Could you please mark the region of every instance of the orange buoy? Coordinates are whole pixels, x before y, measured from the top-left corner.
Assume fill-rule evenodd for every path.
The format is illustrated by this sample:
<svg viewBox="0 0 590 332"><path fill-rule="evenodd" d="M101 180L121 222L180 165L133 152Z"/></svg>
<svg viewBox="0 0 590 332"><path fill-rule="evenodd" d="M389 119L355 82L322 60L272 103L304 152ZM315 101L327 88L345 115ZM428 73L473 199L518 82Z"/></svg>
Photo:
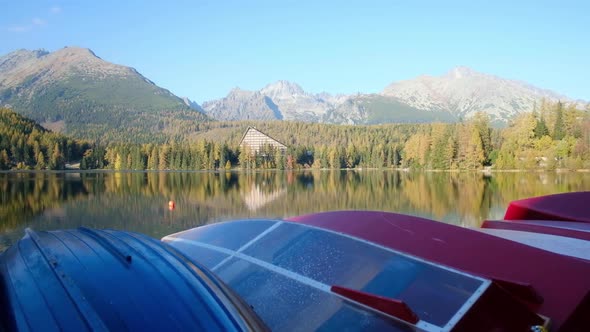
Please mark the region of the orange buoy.
<svg viewBox="0 0 590 332"><path fill-rule="evenodd" d="M174 210L175 208L175 202L171 200L170 200L168 204L169 210Z"/></svg>

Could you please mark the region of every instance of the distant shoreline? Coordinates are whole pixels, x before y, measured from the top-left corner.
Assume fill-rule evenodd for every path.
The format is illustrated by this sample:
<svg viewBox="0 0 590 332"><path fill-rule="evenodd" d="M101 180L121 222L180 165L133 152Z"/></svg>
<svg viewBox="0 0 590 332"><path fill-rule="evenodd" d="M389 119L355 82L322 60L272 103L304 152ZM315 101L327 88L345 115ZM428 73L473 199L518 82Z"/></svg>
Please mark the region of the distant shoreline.
<svg viewBox="0 0 590 332"><path fill-rule="evenodd" d="M511 169L501 170L495 169L491 170L481 169L449 169L445 170L431 169L386 168L341 168L337 169L327 168L301 168L288 170L270 169L249 169L233 168L228 170L224 169L208 170L124 170L102 169L92 169L86 170L76 169L54 170L28 170L24 169L6 170L0 170L0 174L21 173L34 173L57 174L80 173L222 173L229 172L238 173L261 172L281 172L338 171L385 171L408 172L440 173L444 172L453 173L459 173L463 172L468 173L518 173L523 172L548 173L552 172L557 173L590 173L590 169L563 169L565 168L551 170L539 169Z"/></svg>

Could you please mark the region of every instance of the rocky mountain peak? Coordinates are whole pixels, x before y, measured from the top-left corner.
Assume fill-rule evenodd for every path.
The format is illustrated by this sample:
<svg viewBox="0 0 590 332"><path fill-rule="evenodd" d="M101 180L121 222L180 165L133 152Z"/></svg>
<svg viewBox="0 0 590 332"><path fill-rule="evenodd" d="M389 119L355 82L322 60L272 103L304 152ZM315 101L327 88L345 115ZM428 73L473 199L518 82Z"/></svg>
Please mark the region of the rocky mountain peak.
<svg viewBox="0 0 590 332"><path fill-rule="evenodd" d="M275 97L281 97L297 95L304 95L306 94L302 87L295 83L290 82L285 80L280 80L270 84L263 88L263 89L259 91L263 94L268 96L272 98Z"/></svg>
<svg viewBox="0 0 590 332"><path fill-rule="evenodd" d="M449 78L455 79L459 79L463 78L476 76L480 74L479 73L472 69L468 67L464 66L459 66L450 70L445 76Z"/></svg>
<svg viewBox="0 0 590 332"><path fill-rule="evenodd" d="M272 83L257 91L247 91L236 88L232 89L226 97L216 100L204 102L202 106L206 113L217 119L236 120L244 119L255 120L279 119L283 120L319 121L326 112L334 108L334 105L328 99L330 95L322 96L307 93L297 84L284 80L280 80Z"/></svg>
<svg viewBox="0 0 590 332"><path fill-rule="evenodd" d="M18 50L17 50L0 57L0 59L17 58L36 58L49 54L49 52L43 49L34 50L20 49Z"/></svg>
<svg viewBox="0 0 590 332"><path fill-rule="evenodd" d="M95 55L93 51L87 48L75 47L65 47L51 53L43 50L37 50L33 51L21 50L14 52L0 58L0 86L10 87L14 87L24 81L34 82L39 87L52 81L57 81L72 75L74 73L95 79L104 79L108 77L132 77L140 75L132 68L111 63L103 60ZM143 77L141 78L148 83L153 84Z"/></svg>
<svg viewBox="0 0 590 332"><path fill-rule="evenodd" d="M57 57L75 57L84 58L84 57L100 59L91 49L73 46L67 46L63 48L55 51L51 54Z"/></svg>
<svg viewBox="0 0 590 332"><path fill-rule="evenodd" d="M456 121L462 118L468 118L479 112L486 113L495 124L504 125L512 118L519 114L533 111L534 105L543 99L577 104L580 109L587 107L586 102L573 100L557 93L532 86L523 82L504 78L480 72L465 66L458 66L439 76L424 75L390 84L380 93L341 95L331 95L324 92L315 94L306 92L297 84L284 80L276 81L255 92L245 92L234 88L226 98L203 103L203 107L206 113L217 119L223 120L252 119L267 119L272 116L277 119L317 122L356 124L367 123L371 124L396 122Z"/></svg>
<svg viewBox="0 0 590 332"><path fill-rule="evenodd" d="M187 97L183 97L181 98L185 105L186 105L192 109L201 112L203 112L203 110L199 104L194 101L191 100Z"/></svg>
<svg viewBox="0 0 590 332"><path fill-rule="evenodd" d="M234 99L232 100L239 99L243 99L250 98L253 94L254 92L246 90L244 90L238 87L233 87L230 91L227 96L228 99Z"/></svg>
<svg viewBox="0 0 590 332"><path fill-rule="evenodd" d="M498 123L504 123L517 114L532 111L534 104L544 98L552 101L568 99L553 92L536 88L519 81L505 79L492 75L481 73L467 67L455 67L443 76L423 76L416 79L393 83L384 89L381 95L393 97L406 104L417 109L427 111L447 111L458 117L469 117L478 112L483 112L488 114L492 120Z"/></svg>
<svg viewBox="0 0 590 332"><path fill-rule="evenodd" d="M22 65L32 61L36 61L38 59L50 53L45 50L35 50L31 51L29 50L21 49L0 57L0 77L2 73L7 73Z"/></svg>
<svg viewBox="0 0 590 332"><path fill-rule="evenodd" d="M24 49L20 49L13 52L9 53L4 56L0 57L0 59L11 58L38 58L48 54L50 53L45 49L29 50Z"/></svg>

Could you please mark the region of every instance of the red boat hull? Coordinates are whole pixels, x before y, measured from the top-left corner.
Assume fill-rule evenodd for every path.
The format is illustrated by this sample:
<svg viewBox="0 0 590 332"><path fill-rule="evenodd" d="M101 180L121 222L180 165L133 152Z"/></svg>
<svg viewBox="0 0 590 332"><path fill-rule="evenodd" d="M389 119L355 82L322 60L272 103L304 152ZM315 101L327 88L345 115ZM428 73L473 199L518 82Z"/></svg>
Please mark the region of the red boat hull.
<svg viewBox="0 0 590 332"><path fill-rule="evenodd" d="M571 193L566 193L536 197L511 202L506 212L504 219L507 220L553 220L572 221L590 223L590 192L573 192Z"/></svg>

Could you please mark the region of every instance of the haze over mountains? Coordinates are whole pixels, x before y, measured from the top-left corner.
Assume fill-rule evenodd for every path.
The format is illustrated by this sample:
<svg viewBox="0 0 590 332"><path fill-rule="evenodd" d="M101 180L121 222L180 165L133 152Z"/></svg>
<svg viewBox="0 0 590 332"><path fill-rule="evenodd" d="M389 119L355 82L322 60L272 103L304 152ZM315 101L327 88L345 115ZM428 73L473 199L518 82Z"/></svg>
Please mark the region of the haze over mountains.
<svg viewBox="0 0 590 332"><path fill-rule="evenodd" d="M235 88L224 98L203 103L203 110L213 118L228 120L267 120L271 119L348 124L371 124L393 122L455 121L464 118L468 118L479 112L487 113L493 122L500 124L505 123L514 116L524 112L530 112L543 99L550 101L574 102L583 105L582 101L574 101L567 97L548 90L540 89L519 81L505 79L477 72L467 67L456 67L443 76L438 77L423 75L414 79L392 83L379 93L350 95L311 94L306 92L297 84L285 81L280 81L270 84L258 91L247 91Z"/></svg>
<svg viewBox="0 0 590 332"><path fill-rule="evenodd" d="M471 116L477 112L486 112L496 124L505 124L512 116L530 111L544 98L552 101L575 102L584 107L582 101L573 101L565 96L520 82L477 72L465 67L458 67L439 77L425 75L409 80L392 83L379 93L347 95L316 94L307 92L294 82L282 81L272 83L255 92L234 88L224 98L204 102L202 106L186 98L181 98L158 86L132 68L110 63L99 58L90 49L67 47L54 52L19 50L0 57L0 106L8 106L50 128L87 138L116 137L131 132L135 135L172 135L193 130L198 124L211 118L219 120L291 120L340 124L375 124L397 122L457 121Z"/></svg>
<svg viewBox="0 0 590 332"><path fill-rule="evenodd" d="M499 121L505 121L517 114L531 111L542 98L553 101L571 102L570 98L551 91L538 88L519 81L505 79L491 75L480 73L466 67L456 67L443 76L437 77L424 75L415 79L393 83L385 88L380 95L393 97L411 106L422 110L439 111L447 111L457 116L467 118L478 112L488 113L492 119Z"/></svg>
<svg viewBox="0 0 590 332"><path fill-rule="evenodd" d="M203 103L203 108L205 112L214 118L228 120L243 120L247 119L266 120L276 119L281 120L295 120L311 122L324 122L323 118L328 110L333 109L339 98L328 95L316 95L305 92L299 85L286 81L278 81L265 87L258 91L248 91L235 88L230 91L227 97L221 99Z"/></svg>
<svg viewBox="0 0 590 332"><path fill-rule="evenodd" d="M417 109L401 102L397 98L378 94L354 95L331 95L327 93L315 94L306 92L297 84L286 81L279 81L268 85L259 91L248 91L237 88L232 89L227 97L203 103L205 113L216 119L227 120L289 120L341 124L373 124L399 122L451 121L455 120L452 114L444 111L430 112Z"/></svg>

